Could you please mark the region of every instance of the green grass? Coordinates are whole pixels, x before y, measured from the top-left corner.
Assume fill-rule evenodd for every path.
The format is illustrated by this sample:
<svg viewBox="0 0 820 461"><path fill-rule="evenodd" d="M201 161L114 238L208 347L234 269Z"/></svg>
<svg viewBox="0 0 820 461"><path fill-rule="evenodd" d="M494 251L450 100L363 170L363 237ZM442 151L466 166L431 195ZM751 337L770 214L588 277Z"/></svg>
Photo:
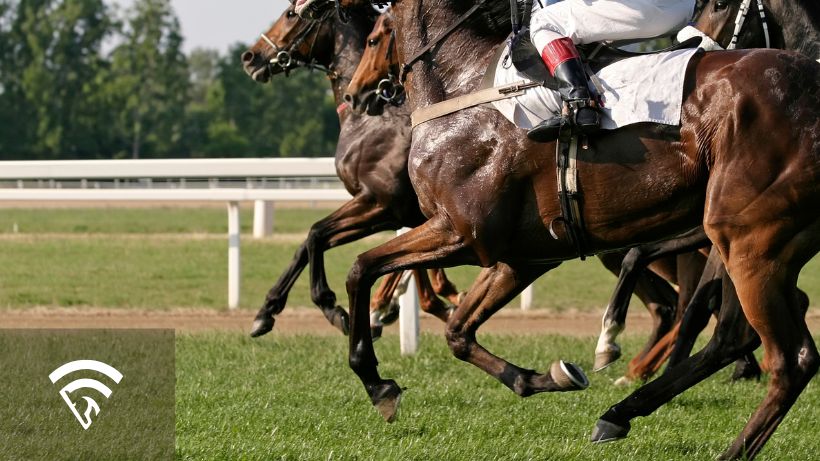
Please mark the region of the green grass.
<svg viewBox="0 0 820 461"><path fill-rule="evenodd" d="M38 306L137 308L160 309L183 307L225 308L227 304L227 265L226 212L218 208L195 209L187 208L103 209L0 210L0 233L8 233L17 222L19 236L0 236L0 309ZM599 310L605 305L616 279L593 258L586 261L570 261L539 279L535 284L534 307L556 310ZM268 290L290 262L298 245L299 238L254 240L246 233L252 221L249 210L245 210L242 219L246 231L242 241L242 308L258 309ZM341 305L346 306L345 278L356 256L391 237L386 233L366 240L343 246L325 253L329 285L335 289ZM276 232L305 235L311 223L328 213L327 209L281 209L276 212ZM807 291L815 306L820 298L820 258L815 258L801 273L800 286ZM289 307L310 306L307 270L296 284L289 299ZM468 289L478 272L478 267L449 269L448 275L462 291ZM188 238L203 233L208 235L201 238Z"/></svg>
<svg viewBox="0 0 820 461"><path fill-rule="evenodd" d="M750 382L728 384L729 370L725 370L666 405L649 417L635 419L628 439L600 446L587 442L593 423L609 407L634 390L615 388L609 383L626 370L623 360L601 374L591 374L591 387L587 391L561 394L541 394L523 400L476 368L452 358L441 336L423 335L420 353L413 357L399 357L397 337L389 336L376 344L382 376L393 378L408 388L403 395L399 421L388 426L371 406L357 378L346 365L346 340L341 337L268 337L255 341L238 334L216 333L177 336L177 457L183 459L220 459L463 460L697 460L714 459L729 445L765 394L765 384ZM588 371L595 340L552 336L488 336L480 338L490 350L522 366L544 370L557 358L576 361ZM820 405L820 391L816 380L810 384L758 459L768 460L816 459L820 446L815 431ZM644 338L628 337L624 343L627 357L638 350Z"/></svg>

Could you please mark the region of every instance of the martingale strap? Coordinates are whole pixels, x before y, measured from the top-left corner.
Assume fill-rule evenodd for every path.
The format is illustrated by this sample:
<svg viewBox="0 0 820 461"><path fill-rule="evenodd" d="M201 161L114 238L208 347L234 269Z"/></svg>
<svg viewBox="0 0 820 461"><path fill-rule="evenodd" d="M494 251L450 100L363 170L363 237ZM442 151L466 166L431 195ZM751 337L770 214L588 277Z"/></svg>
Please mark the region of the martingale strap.
<svg viewBox="0 0 820 461"><path fill-rule="evenodd" d="M523 95L527 89L542 85L536 82L527 82L522 80L518 82L501 86L489 88L434 104L415 110L411 115L411 129L421 124L456 112L470 107Z"/></svg>

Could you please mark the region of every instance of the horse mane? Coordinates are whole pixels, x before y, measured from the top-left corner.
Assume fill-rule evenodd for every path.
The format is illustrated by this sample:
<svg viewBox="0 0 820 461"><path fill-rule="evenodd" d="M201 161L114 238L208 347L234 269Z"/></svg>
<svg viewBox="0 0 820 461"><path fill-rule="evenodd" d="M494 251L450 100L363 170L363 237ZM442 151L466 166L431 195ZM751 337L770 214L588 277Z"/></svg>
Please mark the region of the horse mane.
<svg viewBox="0 0 820 461"><path fill-rule="evenodd" d="M511 32L511 15L509 2L505 0L485 0L484 4L465 22L465 26L472 28L481 35L506 36ZM451 4L454 9L458 14L462 14L471 8L476 4L477 0L442 0Z"/></svg>
<svg viewBox="0 0 820 461"><path fill-rule="evenodd" d="M795 35L791 39L800 44L797 51L814 59L820 59L820 3L816 0L768 0L771 11L780 15L781 24L794 24L793 28L790 28L790 34Z"/></svg>

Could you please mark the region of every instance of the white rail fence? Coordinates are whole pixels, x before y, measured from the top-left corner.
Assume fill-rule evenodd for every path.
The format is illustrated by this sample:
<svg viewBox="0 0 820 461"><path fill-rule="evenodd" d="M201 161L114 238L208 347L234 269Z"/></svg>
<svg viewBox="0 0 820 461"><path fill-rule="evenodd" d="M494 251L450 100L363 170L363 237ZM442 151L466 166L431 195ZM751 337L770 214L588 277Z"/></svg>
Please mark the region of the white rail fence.
<svg viewBox="0 0 820 461"><path fill-rule="evenodd" d="M281 202L346 201L351 195L337 184L326 188L304 187L274 188L270 186L291 184L297 179L336 178L334 158L273 158L268 159L203 159L135 160L23 161L0 162L0 183L7 183L6 187L0 187L0 201L37 202L93 201L112 202L139 201L185 201L226 202L228 211L228 307L235 310L240 304L240 237L239 202L254 201L254 237L269 235L273 226L273 203ZM414 353L418 344L418 298L412 283L407 296L403 296L401 321L402 353ZM532 299L531 286L521 295L522 309L529 309ZM220 180L234 180L233 187L224 187ZM191 184L185 180L209 180L205 183ZM62 182L75 182L77 187L65 187ZM290 182L265 181L273 178L285 179ZM245 180L240 188L234 183L238 180ZM162 185L154 180L167 180Z"/></svg>

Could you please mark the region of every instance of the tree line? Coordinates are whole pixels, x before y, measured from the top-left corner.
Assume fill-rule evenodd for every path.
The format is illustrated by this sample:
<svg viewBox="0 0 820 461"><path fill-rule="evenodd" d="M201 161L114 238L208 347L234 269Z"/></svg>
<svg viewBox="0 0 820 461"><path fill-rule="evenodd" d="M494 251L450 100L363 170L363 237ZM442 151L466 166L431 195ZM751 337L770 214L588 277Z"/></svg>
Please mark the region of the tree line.
<svg viewBox="0 0 820 461"><path fill-rule="evenodd" d="M240 67L239 57L248 44L234 44L224 56L216 51L199 49L185 55L179 22L168 0L137 0L131 8L121 11L100 0L0 0L0 159L11 160L39 159L304 156L332 154L338 133L338 122L324 74L295 71L289 78L279 77L266 86L252 81Z"/></svg>

